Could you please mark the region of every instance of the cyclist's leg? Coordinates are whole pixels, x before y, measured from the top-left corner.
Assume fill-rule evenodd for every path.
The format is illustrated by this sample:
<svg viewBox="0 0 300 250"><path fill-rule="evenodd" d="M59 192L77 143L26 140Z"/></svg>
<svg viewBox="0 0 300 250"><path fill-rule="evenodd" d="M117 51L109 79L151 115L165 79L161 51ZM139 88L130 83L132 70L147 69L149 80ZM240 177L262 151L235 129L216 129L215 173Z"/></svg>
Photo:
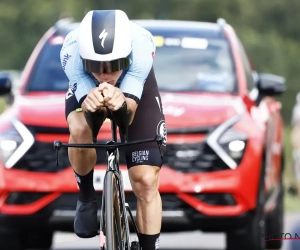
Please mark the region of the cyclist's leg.
<svg viewBox="0 0 300 250"><path fill-rule="evenodd" d="M95 149L81 148L76 148L68 147L68 153L70 162L74 170L76 179L78 183L80 189L79 194L79 199L82 201L89 200L95 197L95 191L93 187L93 182L85 181L85 179L94 177L92 175L93 170L96 160L96 153ZM79 113L73 110L68 116L67 120L69 125L70 135L69 143L92 143L92 138L91 131L85 120L85 118L82 112Z"/></svg>
<svg viewBox="0 0 300 250"><path fill-rule="evenodd" d="M129 170L129 174L133 190L137 198L137 223L140 234L140 244L143 250L153 250L158 249L158 244L161 227L161 221L162 207L161 198L158 189L158 185L159 173L162 161L157 143L153 142L129 147L125 149L126 159ZM145 89L139 104L133 121L128 130L128 141L137 140L155 137L158 132L165 136L163 151L166 144L166 127L162 110L161 101L153 72L152 70L145 84Z"/></svg>
<svg viewBox="0 0 300 250"><path fill-rule="evenodd" d="M160 234L161 227L162 203L160 195L158 189L159 166L143 165L139 165L129 168L129 174L133 189L137 199L137 212L136 216L137 220L137 224L140 234L140 244L142 249L149 250L153 250L158 249L159 238Z"/></svg>
<svg viewBox="0 0 300 250"><path fill-rule="evenodd" d="M153 250L158 249L159 239L161 227L162 211L162 203L158 187L159 173L161 165L161 161L159 149L157 148L142 145L137 148L133 147L130 153L126 149L126 157L129 169L129 175L134 193L137 199L137 224L140 234L140 244L143 250Z"/></svg>
<svg viewBox="0 0 300 250"><path fill-rule="evenodd" d="M79 237L86 238L93 237L98 234L97 213L97 209L96 194L93 185L93 170L96 160L96 153L95 149L79 148L74 148L70 147L68 150L69 159L74 171L75 176L79 189L79 198L77 203L76 212L74 223L74 231ZM78 112L75 110L81 107L74 96L70 96L66 101L66 118L69 126L70 134L69 143L92 143L92 133L90 128L85 119L83 112Z"/></svg>

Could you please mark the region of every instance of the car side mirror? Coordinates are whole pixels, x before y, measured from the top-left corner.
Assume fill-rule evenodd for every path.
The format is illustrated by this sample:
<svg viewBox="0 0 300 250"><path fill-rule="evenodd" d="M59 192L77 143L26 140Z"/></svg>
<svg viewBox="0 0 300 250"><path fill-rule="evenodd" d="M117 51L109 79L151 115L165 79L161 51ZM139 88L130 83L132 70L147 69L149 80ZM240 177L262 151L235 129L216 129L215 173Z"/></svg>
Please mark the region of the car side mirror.
<svg viewBox="0 0 300 250"><path fill-rule="evenodd" d="M262 73L258 74L257 88L259 92L260 95L265 96L276 96L280 95L285 92L286 88L286 81L283 77L271 74L265 73Z"/></svg>
<svg viewBox="0 0 300 250"><path fill-rule="evenodd" d="M0 76L0 96L10 94L12 90L12 82L8 73L1 73Z"/></svg>

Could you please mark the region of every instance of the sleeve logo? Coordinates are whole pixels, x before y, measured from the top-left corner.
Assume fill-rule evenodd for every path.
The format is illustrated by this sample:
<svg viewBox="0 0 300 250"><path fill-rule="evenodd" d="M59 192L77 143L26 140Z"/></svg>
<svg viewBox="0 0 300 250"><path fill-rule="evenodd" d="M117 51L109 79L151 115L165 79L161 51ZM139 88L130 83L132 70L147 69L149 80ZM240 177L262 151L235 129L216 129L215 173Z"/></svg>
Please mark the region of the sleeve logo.
<svg viewBox="0 0 300 250"><path fill-rule="evenodd" d="M163 138L163 143L162 143L165 147L167 143L167 129L166 124L164 120L162 120L158 123L157 128L157 134L160 134Z"/></svg>

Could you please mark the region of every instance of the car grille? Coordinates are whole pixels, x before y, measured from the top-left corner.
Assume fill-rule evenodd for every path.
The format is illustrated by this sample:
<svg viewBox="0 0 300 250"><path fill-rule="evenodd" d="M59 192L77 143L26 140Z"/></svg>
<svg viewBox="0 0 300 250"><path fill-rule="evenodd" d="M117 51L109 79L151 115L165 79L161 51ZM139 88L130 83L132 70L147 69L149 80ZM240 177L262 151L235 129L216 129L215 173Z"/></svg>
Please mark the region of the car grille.
<svg viewBox="0 0 300 250"><path fill-rule="evenodd" d="M176 194L165 193L161 193L163 211L169 211L180 210L184 211L190 209L190 206L176 196ZM76 207L76 203L78 198L78 194L76 193L64 193L58 198L54 201L54 205L55 209L60 210L74 210ZM136 210L136 198L134 194L135 193L129 192L125 194L125 202L128 203L131 210ZM101 208L102 194L103 193L97 193L97 195L98 207Z"/></svg>
<svg viewBox="0 0 300 250"><path fill-rule="evenodd" d="M47 143L35 141L34 145L30 148L28 152L16 163L15 168L29 171L44 172L58 172L65 169L71 165L69 161L68 154L68 148L61 148L58 153L59 157L58 167L56 164L56 153L52 143ZM97 164L107 164L106 151L104 150L97 150ZM120 150L120 164L125 164L125 157L121 148Z"/></svg>
<svg viewBox="0 0 300 250"><path fill-rule="evenodd" d="M228 167L223 161L207 144L205 140L199 143L191 144L168 144L167 147L164 158L164 164L180 172L187 173L205 172L209 172L228 169Z"/></svg>
<svg viewBox="0 0 300 250"><path fill-rule="evenodd" d="M184 173L207 172L228 169L228 167L210 148L205 142L194 144L167 144L166 150L163 161L164 164L176 170ZM15 168L29 171L44 172L58 172L70 166L67 148L61 148L58 153L59 159L58 166L56 166L56 153L53 146L53 143L45 143L36 141L27 153L16 163ZM97 164L107 164L106 155L106 150L97 150ZM120 164L126 164L124 152L120 148ZM104 141L98 143L105 143Z"/></svg>
<svg viewBox="0 0 300 250"><path fill-rule="evenodd" d="M238 205L232 194L228 193L186 193L191 196L192 196L201 201L211 205ZM19 205L30 204L35 202L51 193L43 192L10 192L6 199L4 203L12 205L12 204ZM161 193L162 202L164 211L185 210L189 208L189 205L172 193ZM72 210L76 205L78 197L78 193L65 193L58 197L55 202L58 209L65 210ZM136 209L136 198L133 192L126 192L125 197L126 203L128 203L132 209ZM97 192L97 197L99 208L101 204L102 192Z"/></svg>
<svg viewBox="0 0 300 250"><path fill-rule="evenodd" d="M191 143L183 144L167 144L166 151L164 155L163 164L168 166L180 172L186 173L209 172L227 169L229 168L220 158L207 144L204 139L202 142L190 144ZM67 148L61 148L58 153L59 159L58 166L56 166L56 153L53 146L53 143L36 141L25 155L16 163L15 168L29 171L44 172L58 172L65 169L71 165L69 161ZM34 134L38 133L55 134L68 134L68 128L54 128L31 126L26 127ZM100 149L102 150L97 150L97 164L107 164L106 150ZM122 148L120 150L120 164L126 164L124 152ZM207 129L201 133L207 134L213 128ZM172 134L177 134L179 131L171 131ZM184 130L181 132L185 134L189 131ZM99 143L106 143L106 141L99 141Z"/></svg>
<svg viewBox="0 0 300 250"><path fill-rule="evenodd" d="M68 154L68 148L61 148L58 153L59 157L58 166L56 164L56 153L53 146L53 143L44 143L36 141L29 151L19 160L15 166L15 168L22 169L29 171L44 172L58 172L65 169L71 165L69 161ZM107 161L106 150L97 150L97 164L102 164L106 165ZM121 148L120 151L120 164L125 164L125 157Z"/></svg>

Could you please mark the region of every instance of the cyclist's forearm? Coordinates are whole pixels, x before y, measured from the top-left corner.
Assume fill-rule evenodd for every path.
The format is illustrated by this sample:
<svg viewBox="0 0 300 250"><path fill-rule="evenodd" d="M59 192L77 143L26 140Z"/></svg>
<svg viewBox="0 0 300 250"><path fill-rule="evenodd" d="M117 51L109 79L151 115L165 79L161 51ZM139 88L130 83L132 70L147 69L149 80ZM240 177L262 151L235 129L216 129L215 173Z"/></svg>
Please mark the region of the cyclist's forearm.
<svg viewBox="0 0 300 250"><path fill-rule="evenodd" d="M126 98L125 96L125 98L127 105L127 110L131 111L131 117L129 121L129 125L128 123L129 126L132 122L135 115L136 110L138 105L137 105L136 101L130 98Z"/></svg>
<svg viewBox="0 0 300 250"><path fill-rule="evenodd" d="M84 114L86 121L90 128L92 132L93 140L95 143L97 140L97 136L102 125L104 121L107 117L107 111L105 107L102 107L100 108L94 112L91 112L84 108L83 109Z"/></svg>

